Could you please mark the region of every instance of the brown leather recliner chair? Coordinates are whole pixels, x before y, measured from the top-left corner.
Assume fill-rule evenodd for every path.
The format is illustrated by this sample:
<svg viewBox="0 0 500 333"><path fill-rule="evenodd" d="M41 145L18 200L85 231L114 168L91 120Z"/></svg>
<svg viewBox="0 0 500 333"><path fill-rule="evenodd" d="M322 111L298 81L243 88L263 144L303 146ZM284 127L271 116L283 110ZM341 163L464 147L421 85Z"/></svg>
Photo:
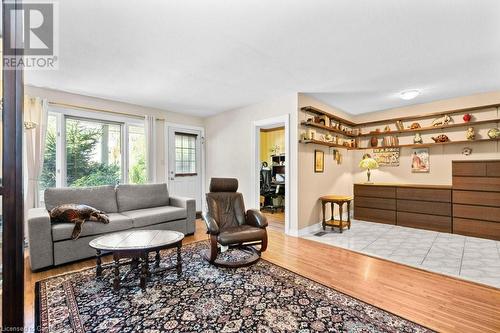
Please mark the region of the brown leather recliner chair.
<svg viewBox="0 0 500 333"><path fill-rule="evenodd" d="M230 267L239 267L249 265L255 263L260 257L260 253L266 250L267 246L267 233L266 228L268 224L266 218L259 210L251 209L245 211L244 203L242 194L237 192L238 186L238 180L233 178L212 178L210 185L210 193L206 193L206 197L208 208L208 212L202 215L207 227L207 232L210 236L210 249L205 257L210 263L221 266ZM232 248L237 247L244 251L248 251L250 254L240 261L225 261L216 258L219 255L218 244ZM260 245L258 251L254 246Z"/></svg>

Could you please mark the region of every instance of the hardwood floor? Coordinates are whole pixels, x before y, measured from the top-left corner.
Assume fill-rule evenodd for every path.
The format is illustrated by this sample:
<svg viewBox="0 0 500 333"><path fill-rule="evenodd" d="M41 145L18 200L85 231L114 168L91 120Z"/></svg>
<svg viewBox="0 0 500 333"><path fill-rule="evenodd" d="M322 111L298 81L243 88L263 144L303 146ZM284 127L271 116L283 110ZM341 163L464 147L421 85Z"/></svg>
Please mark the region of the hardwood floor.
<svg viewBox="0 0 500 333"><path fill-rule="evenodd" d="M269 228L273 229L277 231L284 232L285 214L284 212L277 212L273 213L267 212L262 211L262 212L266 217L268 221Z"/></svg>
<svg viewBox="0 0 500 333"><path fill-rule="evenodd" d="M287 236L282 232L269 228L269 247L262 257L269 261L366 302L435 330L443 332L500 332L500 290L417 269L308 240ZM34 285L36 281L56 275L95 266L95 261L91 259L37 273L30 273L28 260L26 263L25 304L25 318L27 327L33 327L34 317ZM202 222L198 220L195 236L187 237L185 244L208 239ZM109 263L109 256L103 259Z"/></svg>

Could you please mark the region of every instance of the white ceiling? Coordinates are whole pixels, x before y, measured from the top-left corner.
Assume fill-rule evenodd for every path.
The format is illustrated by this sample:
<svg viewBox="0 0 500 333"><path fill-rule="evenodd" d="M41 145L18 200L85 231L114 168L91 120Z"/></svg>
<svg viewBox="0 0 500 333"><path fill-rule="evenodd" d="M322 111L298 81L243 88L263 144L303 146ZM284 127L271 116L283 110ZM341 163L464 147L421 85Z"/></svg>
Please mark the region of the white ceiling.
<svg viewBox="0 0 500 333"><path fill-rule="evenodd" d="M151 0L145 1L117 0L60 0L60 42L59 71L26 71L26 83L33 85L203 116L259 102L277 95L294 92L306 92L327 103L354 114L500 89L500 0L364 0L281 0ZM422 89L422 95L410 102L398 98L399 91L411 88Z"/></svg>

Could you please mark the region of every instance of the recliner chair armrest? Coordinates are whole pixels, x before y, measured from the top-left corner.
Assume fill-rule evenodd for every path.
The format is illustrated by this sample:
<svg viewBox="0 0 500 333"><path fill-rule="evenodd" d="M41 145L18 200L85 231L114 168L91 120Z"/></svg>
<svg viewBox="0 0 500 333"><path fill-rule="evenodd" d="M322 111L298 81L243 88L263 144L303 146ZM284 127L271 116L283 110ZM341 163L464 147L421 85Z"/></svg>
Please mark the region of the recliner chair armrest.
<svg viewBox="0 0 500 333"><path fill-rule="evenodd" d="M219 234L219 228L214 218L207 213L205 212L202 213L202 218L205 223L207 227L207 233L212 235L216 235Z"/></svg>
<svg viewBox="0 0 500 333"><path fill-rule="evenodd" d="M246 223L253 226L261 228L266 228L268 225L267 219L259 210L255 209L248 209L246 215Z"/></svg>
<svg viewBox="0 0 500 333"><path fill-rule="evenodd" d="M28 210L27 219L29 253L31 269L35 270L53 265L53 250L52 227L49 212L44 208L34 208Z"/></svg>

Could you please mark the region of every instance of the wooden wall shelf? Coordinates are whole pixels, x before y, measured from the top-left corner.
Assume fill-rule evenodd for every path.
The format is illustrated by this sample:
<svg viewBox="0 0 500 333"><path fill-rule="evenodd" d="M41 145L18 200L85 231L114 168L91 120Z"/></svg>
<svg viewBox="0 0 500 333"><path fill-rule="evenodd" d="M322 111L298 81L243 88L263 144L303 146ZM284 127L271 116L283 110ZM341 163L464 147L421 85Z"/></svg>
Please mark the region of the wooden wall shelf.
<svg viewBox="0 0 500 333"><path fill-rule="evenodd" d="M356 147L358 148L349 147L319 140L300 140L300 143L309 144L316 144L331 147L344 148L350 150L365 150L383 148L416 148L423 147L421 148L429 147L445 145L456 144L467 144L485 142L496 142L500 140L500 138L495 139L482 139L470 140L452 141L437 143L410 144L391 146L364 147Z"/></svg>
<svg viewBox="0 0 500 333"><path fill-rule="evenodd" d="M298 142L305 144L315 144L329 147L340 148L351 149L355 149L346 146L328 142L326 142L318 140L301 140Z"/></svg>
<svg viewBox="0 0 500 333"><path fill-rule="evenodd" d="M301 108L302 111L311 113L319 115L324 115L348 126L356 126L359 125L353 122L334 115L325 111L319 109L311 106L307 106Z"/></svg>
<svg viewBox="0 0 500 333"><path fill-rule="evenodd" d="M363 137L380 136L396 134L412 133L419 132L427 132L445 129L452 128L465 127L474 126L482 124L492 123L496 123L500 122L500 119L491 119L489 120L475 121L471 121L466 123L450 124L451 125L435 126L423 127L416 129L393 130L384 132L373 132L360 134L359 137Z"/></svg>
<svg viewBox="0 0 500 333"><path fill-rule="evenodd" d="M365 147L351 148L349 149L356 150L364 150L368 149L385 148L403 148L408 147L412 148L425 147L429 147L445 145L456 144L468 144L482 142L495 142L499 140L500 140L500 138L496 138L498 139L485 139L467 140L453 141L434 143L412 144L407 144L392 146Z"/></svg>
<svg viewBox="0 0 500 333"><path fill-rule="evenodd" d="M385 132L375 132L356 135L347 133L332 127L312 122L302 121L300 125L304 126L313 127L333 133L340 134L349 138L363 138L375 136L382 136L398 134L402 134L420 132L430 132L454 128L474 126L484 124L496 124L500 123L500 118L484 120L456 123L440 126L430 126L414 129L393 130ZM404 121L436 117L466 112L478 111L495 107L500 107L500 103L475 107L458 109L413 116L409 116L379 120L370 122L357 123L347 120L311 106L301 107L302 111L320 115L324 115L343 125L349 126L355 129L369 125L383 123L394 123L399 120ZM301 140L300 142L306 144L316 144L329 147L344 148L350 150L361 150L381 148L400 148L409 147L413 148L422 147L430 147L439 145L460 144L468 144L482 142L497 141L500 139L479 139L475 140L468 140L452 141L440 143L406 144L384 147L385 146L371 147L358 147L354 148L346 146L319 140Z"/></svg>
<svg viewBox="0 0 500 333"><path fill-rule="evenodd" d="M353 138L354 137L359 137L352 134L349 134L341 130L339 130L330 126L327 126L320 124L315 123L311 122L303 121L302 120L301 125L311 127L313 127L325 130L330 132L339 134L343 135L347 137Z"/></svg>

